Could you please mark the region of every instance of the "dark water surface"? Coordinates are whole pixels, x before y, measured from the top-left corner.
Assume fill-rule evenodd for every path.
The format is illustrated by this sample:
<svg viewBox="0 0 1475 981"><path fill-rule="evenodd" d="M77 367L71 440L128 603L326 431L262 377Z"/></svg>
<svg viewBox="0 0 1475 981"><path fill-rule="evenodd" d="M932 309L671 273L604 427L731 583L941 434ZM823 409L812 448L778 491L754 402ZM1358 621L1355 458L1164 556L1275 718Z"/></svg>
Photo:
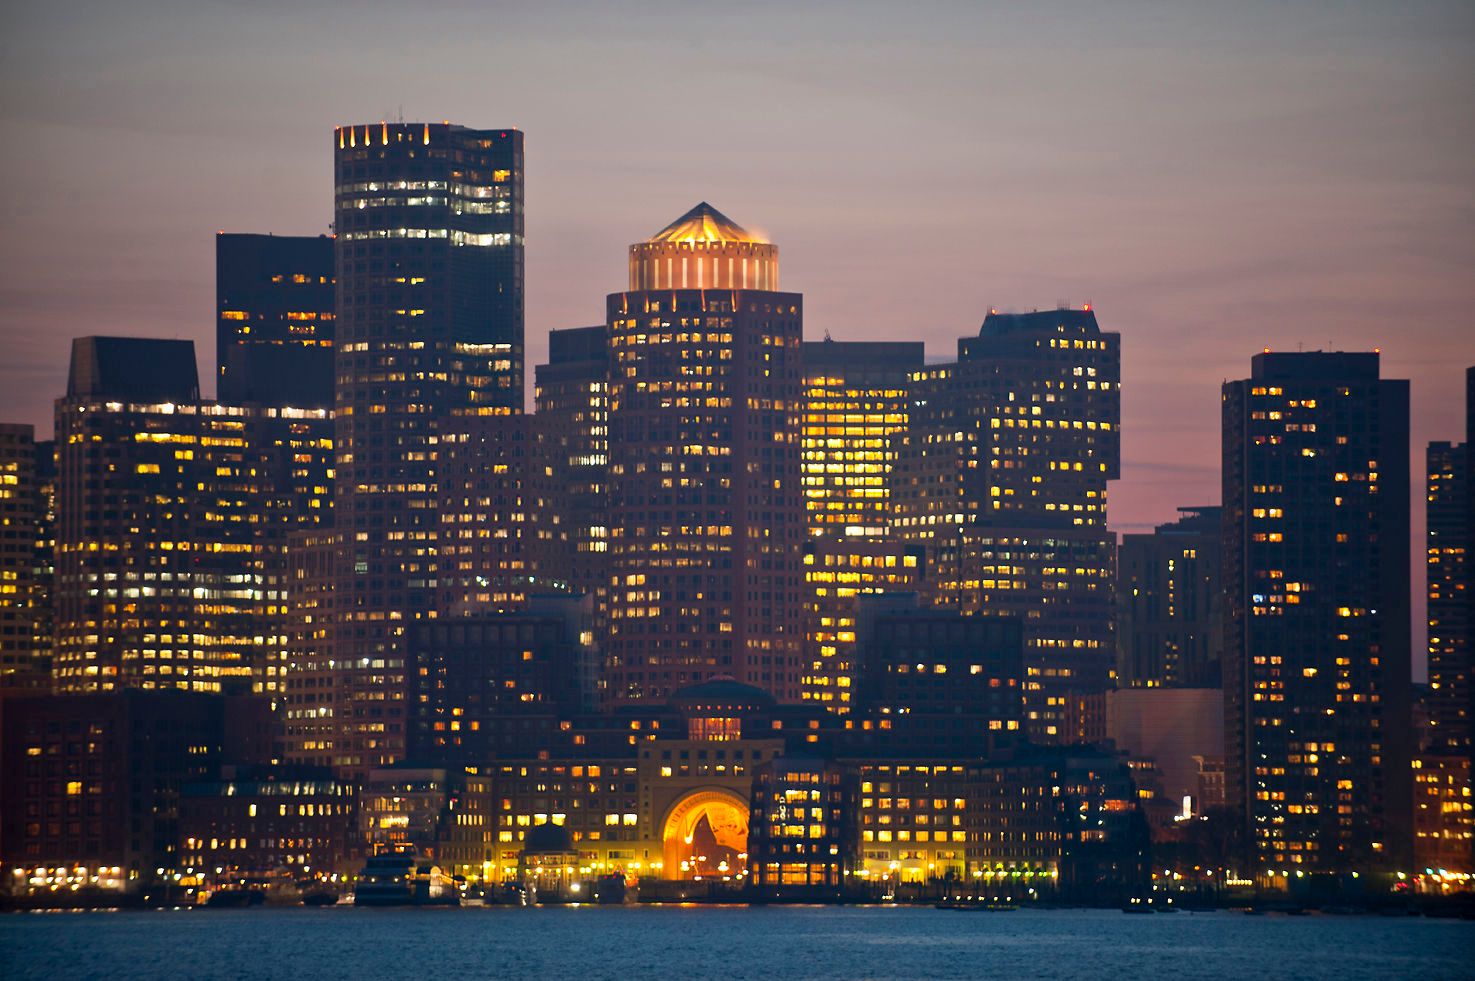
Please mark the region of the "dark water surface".
<svg viewBox="0 0 1475 981"><path fill-rule="evenodd" d="M1280 977L1330 981L1475 978L1475 923L1402 917L1250 916L1230 912L1137 916L1111 911L952 912L921 908L787 907L679 907L369 910L335 908L20 914L0 916L0 976L10 981L34 978L362 979L533 978L694 978L1144 978L1163 979Z"/></svg>

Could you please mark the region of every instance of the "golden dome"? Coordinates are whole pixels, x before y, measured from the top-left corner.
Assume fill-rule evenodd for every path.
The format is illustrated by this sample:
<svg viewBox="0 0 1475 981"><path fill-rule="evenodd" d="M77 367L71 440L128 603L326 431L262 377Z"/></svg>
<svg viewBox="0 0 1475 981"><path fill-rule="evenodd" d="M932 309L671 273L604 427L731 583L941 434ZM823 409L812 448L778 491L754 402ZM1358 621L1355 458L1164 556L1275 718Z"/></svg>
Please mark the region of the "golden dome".
<svg viewBox="0 0 1475 981"><path fill-rule="evenodd" d="M702 202L648 239L648 243L735 242L742 243L764 243L764 239L753 235L706 202Z"/></svg>

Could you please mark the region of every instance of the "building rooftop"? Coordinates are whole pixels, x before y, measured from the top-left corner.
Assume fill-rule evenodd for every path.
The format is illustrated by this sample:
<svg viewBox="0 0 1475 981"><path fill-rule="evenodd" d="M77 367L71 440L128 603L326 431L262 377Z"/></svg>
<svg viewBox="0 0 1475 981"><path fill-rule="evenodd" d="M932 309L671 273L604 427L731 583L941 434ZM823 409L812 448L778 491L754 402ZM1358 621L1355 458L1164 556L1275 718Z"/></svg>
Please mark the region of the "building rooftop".
<svg viewBox="0 0 1475 981"><path fill-rule="evenodd" d="M647 240L652 243L707 242L765 242L761 237L755 236L707 203L703 201Z"/></svg>
<svg viewBox="0 0 1475 981"><path fill-rule="evenodd" d="M75 338L72 347L67 394L71 398L98 397L111 399L155 402L199 400L199 386L193 341L128 337L93 337Z"/></svg>

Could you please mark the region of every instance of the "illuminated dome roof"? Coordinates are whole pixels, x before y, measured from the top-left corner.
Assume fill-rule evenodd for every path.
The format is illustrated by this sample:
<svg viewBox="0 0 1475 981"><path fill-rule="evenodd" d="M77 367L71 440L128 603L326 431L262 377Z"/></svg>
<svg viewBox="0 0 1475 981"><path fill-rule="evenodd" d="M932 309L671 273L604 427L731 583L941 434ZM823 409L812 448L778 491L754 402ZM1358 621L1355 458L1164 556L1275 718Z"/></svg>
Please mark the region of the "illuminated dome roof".
<svg viewBox="0 0 1475 981"><path fill-rule="evenodd" d="M744 242L757 243L765 241L753 235L706 202L702 202L648 239L648 243L687 242Z"/></svg>

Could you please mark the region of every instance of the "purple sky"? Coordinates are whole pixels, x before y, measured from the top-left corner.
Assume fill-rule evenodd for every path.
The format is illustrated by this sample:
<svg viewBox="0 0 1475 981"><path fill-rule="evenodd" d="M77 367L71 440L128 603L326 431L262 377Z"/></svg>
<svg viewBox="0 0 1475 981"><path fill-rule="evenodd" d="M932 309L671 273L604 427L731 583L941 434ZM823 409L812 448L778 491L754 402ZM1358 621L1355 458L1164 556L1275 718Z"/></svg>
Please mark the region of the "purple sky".
<svg viewBox="0 0 1475 981"><path fill-rule="evenodd" d="M0 23L0 420L49 424L72 336L103 332L196 338L203 362L213 360L213 232L325 232L331 211L331 127L396 117L522 128L527 133L529 364L542 359L548 329L598 322L604 294L624 288L625 249L703 199L780 243L784 288L806 293L806 334L844 339L924 338L933 357L951 356L958 335L975 332L988 306L1020 310L1088 300L1124 343L1124 467L1110 504L1116 528L1136 531L1172 517L1175 506L1218 501L1218 383L1247 375L1250 355L1263 348L1383 349L1385 375L1413 379L1415 469L1428 439L1460 439L1462 367L1475 361L1475 5L1456 2L1016 3L679 3L607 4L219 2L53 3L13 0Z"/></svg>

